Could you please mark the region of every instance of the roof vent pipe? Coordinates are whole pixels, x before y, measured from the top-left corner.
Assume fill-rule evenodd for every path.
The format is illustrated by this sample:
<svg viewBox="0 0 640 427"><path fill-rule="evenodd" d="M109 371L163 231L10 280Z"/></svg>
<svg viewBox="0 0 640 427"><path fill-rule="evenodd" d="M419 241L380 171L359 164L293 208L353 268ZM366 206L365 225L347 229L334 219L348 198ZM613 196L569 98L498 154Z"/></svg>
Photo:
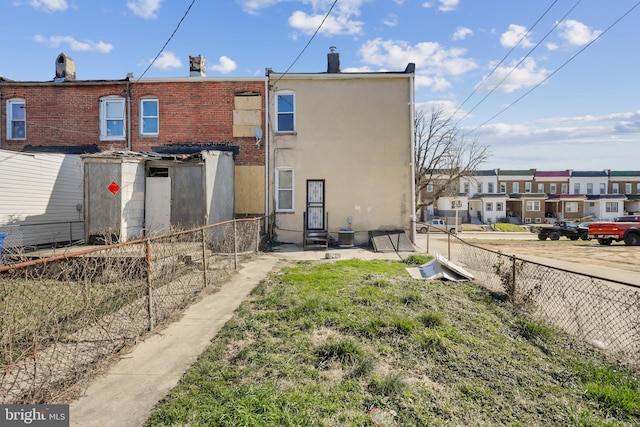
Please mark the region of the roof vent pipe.
<svg viewBox="0 0 640 427"><path fill-rule="evenodd" d="M328 63L327 68L327 73L339 73L340 71L340 62L339 53L335 51L337 50L335 46L331 46L330 49L330 53L327 54Z"/></svg>

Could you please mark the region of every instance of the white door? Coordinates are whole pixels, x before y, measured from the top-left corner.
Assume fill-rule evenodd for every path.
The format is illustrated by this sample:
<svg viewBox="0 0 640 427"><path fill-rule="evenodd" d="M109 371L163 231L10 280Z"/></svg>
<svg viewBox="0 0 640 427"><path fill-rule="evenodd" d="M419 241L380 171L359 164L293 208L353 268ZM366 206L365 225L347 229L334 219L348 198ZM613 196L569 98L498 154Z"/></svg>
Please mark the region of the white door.
<svg viewBox="0 0 640 427"><path fill-rule="evenodd" d="M171 177L146 177L146 183L145 206L145 227L147 236L153 236L169 232L170 231L171 205Z"/></svg>

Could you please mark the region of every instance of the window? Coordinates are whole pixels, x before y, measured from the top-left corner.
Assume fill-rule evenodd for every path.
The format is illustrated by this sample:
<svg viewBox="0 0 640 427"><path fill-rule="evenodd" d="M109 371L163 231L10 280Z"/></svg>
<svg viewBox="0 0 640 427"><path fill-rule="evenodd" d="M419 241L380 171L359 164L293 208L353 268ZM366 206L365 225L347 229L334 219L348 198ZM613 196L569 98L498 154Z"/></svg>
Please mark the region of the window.
<svg viewBox="0 0 640 427"><path fill-rule="evenodd" d="M7 100L7 139L14 140L26 140L26 107L24 99L15 98Z"/></svg>
<svg viewBox="0 0 640 427"><path fill-rule="evenodd" d="M468 182L464 182L463 187L464 185L463 189L464 188L463 192L467 194L470 192L470 183Z"/></svg>
<svg viewBox="0 0 640 427"><path fill-rule="evenodd" d="M600 194L606 194L606 183L600 183Z"/></svg>
<svg viewBox="0 0 640 427"><path fill-rule="evenodd" d="M561 186L561 194L568 194L568 184L566 183L562 183Z"/></svg>
<svg viewBox="0 0 640 427"><path fill-rule="evenodd" d="M556 194L557 190L557 186L556 183L550 183L550 194Z"/></svg>
<svg viewBox="0 0 640 427"><path fill-rule="evenodd" d="M494 187L493 183L488 183L488 193L493 193L494 191Z"/></svg>
<svg viewBox="0 0 640 427"><path fill-rule="evenodd" d="M278 132L295 132L295 96L293 92L287 91L277 93L276 98L276 113L277 117L276 130Z"/></svg>
<svg viewBox="0 0 640 427"><path fill-rule="evenodd" d="M566 202L565 208L565 212L568 213L577 213L578 211L578 202Z"/></svg>
<svg viewBox="0 0 640 427"><path fill-rule="evenodd" d="M100 99L100 140L123 140L125 137L125 99L117 96L108 96Z"/></svg>
<svg viewBox="0 0 640 427"><path fill-rule="evenodd" d="M587 183L587 194L593 194L593 183Z"/></svg>
<svg viewBox="0 0 640 427"><path fill-rule="evenodd" d="M543 183L539 183L537 187L538 187L537 192L538 193L545 193L544 185Z"/></svg>
<svg viewBox="0 0 640 427"><path fill-rule="evenodd" d="M626 183L625 186L625 194L632 194L632 184L630 183Z"/></svg>
<svg viewBox="0 0 640 427"><path fill-rule="evenodd" d="M526 211L540 211L540 201L538 200L528 200L530 201L526 201Z"/></svg>
<svg viewBox="0 0 640 427"><path fill-rule="evenodd" d="M429 192L433 192L433 184L427 184L426 187L426 191Z"/></svg>
<svg viewBox="0 0 640 427"><path fill-rule="evenodd" d="M277 201L276 211L282 212L293 211L293 169L289 168L278 168L276 176L276 190L277 196L276 203Z"/></svg>
<svg viewBox="0 0 640 427"><path fill-rule="evenodd" d="M485 206L485 210L489 212L489 211L493 211L493 202L487 202Z"/></svg>
<svg viewBox="0 0 640 427"><path fill-rule="evenodd" d="M617 213L618 211L618 202L606 202L605 209L606 212L609 213Z"/></svg>
<svg viewBox="0 0 640 427"><path fill-rule="evenodd" d="M506 193L506 183L500 183L500 193Z"/></svg>
<svg viewBox="0 0 640 427"><path fill-rule="evenodd" d="M518 182L514 182L512 185L512 192L515 193L519 193L519 184Z"/></svg>
<svg viewBox="0 0 640 427"><path fill-rule="evenodd" d="M580 183L574 183L574 194L580 194Z"/></svg>
<svg viewBox="0 0 640 427"><path fill-rule="evenodd" d="M496 202L495 207L496 205L496 211L498 211L499 212L504 210L503 205L503 203L501 202Z"/></svg>
<svg viewBox="0 0 640 427"><path fill-rule="evenodd" d="M617 183L613 183L612 186L612 194L619 194L619 184Z"/></svg>
<svg viewBox="0 0 640 427"><path fill-rule="evenodd" d="M476 192L480 194L483 192L483 183L479 182L476 185Z"/></svg>
<svg viewBox="0 0 640 427"><path fill-rule="evenodd" d="M532 183L530 182L525 182L525 193L531 193L532 191Z"/></svg>
<svg viewBox="0 0 640 427"><path fill-rule="evenodd" d="M636 194L640 194L640 183L637 183L636 186Z"/></svg>
<svg viewBox="0 0 640 427"><path fill-rule="evenodd" d="M141 135L146 136L157 136L159 133L159 101L155 98L144 98L140 100L140 125Z"/></svg>

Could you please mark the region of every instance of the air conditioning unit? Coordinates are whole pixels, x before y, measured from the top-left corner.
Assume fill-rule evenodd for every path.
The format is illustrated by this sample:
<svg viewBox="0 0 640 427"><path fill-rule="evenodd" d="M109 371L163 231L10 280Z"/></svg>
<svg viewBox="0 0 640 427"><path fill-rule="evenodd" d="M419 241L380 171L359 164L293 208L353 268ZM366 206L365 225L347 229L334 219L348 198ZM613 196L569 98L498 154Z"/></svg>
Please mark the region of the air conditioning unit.
<svg viewBox="0 0 640 427"><path fill-rule="evenodd" d="M16 139L25 139L26 137L26 130L24 126L20 126L22 127L16 127L14 130L13 138Z"/></svg>

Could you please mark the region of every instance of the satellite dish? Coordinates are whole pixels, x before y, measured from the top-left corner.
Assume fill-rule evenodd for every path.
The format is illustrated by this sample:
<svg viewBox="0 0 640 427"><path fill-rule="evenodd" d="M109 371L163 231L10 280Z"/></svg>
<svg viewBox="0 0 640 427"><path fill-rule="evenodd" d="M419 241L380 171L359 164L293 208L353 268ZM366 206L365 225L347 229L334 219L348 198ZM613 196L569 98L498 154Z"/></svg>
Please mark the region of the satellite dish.
<svg viewBox="0 0 640 427"><path fill-rule="evenodd" d="M263 135L263 132L260 126L256 126L254 129L254 131L256 138L256 145L259 149Z"/></svg>

